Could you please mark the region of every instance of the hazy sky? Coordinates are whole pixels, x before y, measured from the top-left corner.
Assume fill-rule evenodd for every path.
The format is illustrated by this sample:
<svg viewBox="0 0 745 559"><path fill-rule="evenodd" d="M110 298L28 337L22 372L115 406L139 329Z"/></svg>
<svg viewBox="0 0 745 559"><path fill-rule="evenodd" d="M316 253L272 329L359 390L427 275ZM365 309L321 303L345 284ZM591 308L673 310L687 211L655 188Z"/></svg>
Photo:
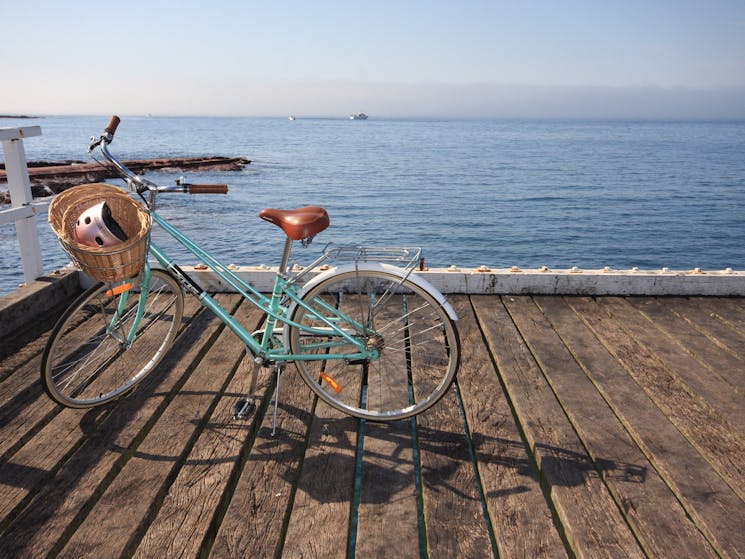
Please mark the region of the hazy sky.
<svg viewBox="0 0 745 559"><path fill-rule="evenodd" d="M342 116L360 110L375 116L511 117L745 118L745 0L475 0L429 1L243 0L118 1L0 0L0 112L33 114L286 115Z"/></svg>

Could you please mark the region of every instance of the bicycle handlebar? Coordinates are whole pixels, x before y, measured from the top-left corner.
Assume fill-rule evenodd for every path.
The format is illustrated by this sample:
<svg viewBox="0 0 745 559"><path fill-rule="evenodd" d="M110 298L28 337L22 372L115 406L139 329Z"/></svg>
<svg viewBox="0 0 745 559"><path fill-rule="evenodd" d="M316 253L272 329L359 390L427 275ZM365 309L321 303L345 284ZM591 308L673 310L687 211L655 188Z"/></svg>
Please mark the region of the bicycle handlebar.
<svg viewBox="0 0 745 559"><path fill-rule="evenodd" d="M141 194L147 190L153 192L187 192L191 194L228 194L228 184L195 184L179 183L178 187L159 186L141 177L126 167L109 152L107 146L112 142L121 119L113 114L99 139L93 138L89 147L89 153L93 151L95 147L99 147L104 157L130 185L134 184L137 192Z"/></svg>
<svg viewBox="0 0 745 559"><path fill-rule="evenodd" d="M107 125L103 131L110 136L112 141L117 128L121 121L117 115L112 115Z"/></svg>
<svg viewBox="0 0 745 559"><path fill-rule="evenodd" d="M228 184L188 184L187 186L189 190L187 191L191 194L227 194L228 190Z"/></svg>

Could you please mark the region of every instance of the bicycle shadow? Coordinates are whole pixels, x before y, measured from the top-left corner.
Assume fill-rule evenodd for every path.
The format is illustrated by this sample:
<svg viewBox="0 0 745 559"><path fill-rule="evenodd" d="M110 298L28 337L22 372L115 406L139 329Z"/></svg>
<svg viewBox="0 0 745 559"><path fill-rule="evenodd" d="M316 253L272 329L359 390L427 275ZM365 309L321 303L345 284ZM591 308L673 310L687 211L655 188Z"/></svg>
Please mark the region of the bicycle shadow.
<svg viewBox="0 0 745 559"><path fill-rule="evenodd" d="M305 432L290 432L281 428L272 438L269 408L247 421L234 420L228 416L214 416L202 426L204 430L211 430L223 437L240 437L257 422L261 422L254 445L248 451L248 461L274 461L277 465L278 474L320 503L345 501L350 493L329 490L339 476L354 472L361 482L360 503L372 504L388 502L415 485L418 476L428 490L453 492L464 499L475 500L479 492L464 493L458 483L458 473L464 467L473 467L473 460L478 465L490 465L511 470L516 483L488 491L485 496L497 498L526 492L543 478L564 486L580 485L592 477L642 484L646 478L647 468L606 458L595 458L557 447L538 443L535 450L541 454L540 471L536 469L534 459L522 440L512 440L478 432L472 432L469 439L464 431L454 432L421 425L414 419L385 423L362 422L353 418L326 418L311 414L310 395L307 408L280 402L279 411L295 420L291 424L304 426ZM76 456L78 476L107 452L158 462L182 462L181 466L208 465L240 462L240 455L200 460L147 452L114 444L115 436L139 410L134 400L163 397L147 378L135 396L110 406L89 410L80 416L80 429L86 436L86 456ZM49 473L43 471L19 471L18 467L6 463L0 470L0 483L18 487L36 484ZM67 493L62 483L46 493L46 510L63 501ZM304 482L303 472L324 472L322 478L309 483ZM273 393L270 387L261 397L270 399ZM298 455L303 457L299 471L297 464ZM204 396L219 397L217 393L208 392ZM357 446L360 434L364 440Z"/></svg>
<svg viewBox="0 0 745 559"><path fill-rule="evenodd" d="M294 420L281 422L276 434L272 437L271 406L265 410L264 416L253 416L250 421L236 420L228 416L214 416L203 427L223 438L237 436L255 421L264 422L257 430L255 442L248 452L247 462L272 462L277 464L277 474L319 503L338 502L349 499L348 492L329 490L341 478L347 479L352 471L360 479L360 503L378 504L390 501L414 485L418 476L429 490L452 492L464 499L477 500L478 492L464 493L458 485L458 474L464 466L488 465L511 470L517 484L486 491L485 496L497 498L526 492L542 480L556 486L578 486L593 478L632 483L645 483L647 467L607 458L591 458L587 455L547 444L537 443L534 451L540 455L540 470L536 469L535 458L521 439L513 440L473 431L469 439L464 431L453 432L421 425L414 419L383 423L362 422L352 417L328 418L311 414L310 396L307 409L280 402L278 411ZM186 458L182 466L206 466L239 461L240 455L205 460ZM168 456L135 450L131 455L145 460L175 462L182 460L181 456ZM323 472L320 481L316 475L307 483L302 472ZM288 431L286 424L303 425L304 431ZM128 450L110 445L109 449L124 453ZM272 399L272 389L261 397ZM299 472L297 464L299 455L303 457Z"/></svg>
<svg viewBox="0 0 745 559"><path fill-rule="evenodd" d="M302 469L312 472L324 472L325 482L303 483L303 474L290 469L281 471L285 480L291 482L299 476L298 489L306 492L316 501L323 503L343 500L341 492L329 490L339 476L345 476L347 472L357 472L360 485L360 502L374 504L388 502L413 486L418 475L428 490L452 492L465 499L478 500L478 491L466 494L460 487L459 474L464 467L471 468L473 463L511 470L518 483L485 492L486 496L498 498L529 491L542 480L555 486L578 486L593 478L629 483L645 483L647 474L647 467L607 458L591 458L587 455L539 442L534 450L540 454L540 470L536 469L533 455L522 440L512 440L476 432L468 439L465 432L454 432L418 425L414 419L385 423L362 422L351 418L322 421L316 428L323 436L311 434L307 441L296 436L283 438L281 430L275 439L256 443L252 457L257 460L270 459L280 464L292 462L302 449L297 446L307 444ZM280 403L280 413L292 414L304 422L311 422L311 416L304 410ZM358 447L358 436L362 433L363 442ZM365 491L368 484L375 490Z"/></svg>

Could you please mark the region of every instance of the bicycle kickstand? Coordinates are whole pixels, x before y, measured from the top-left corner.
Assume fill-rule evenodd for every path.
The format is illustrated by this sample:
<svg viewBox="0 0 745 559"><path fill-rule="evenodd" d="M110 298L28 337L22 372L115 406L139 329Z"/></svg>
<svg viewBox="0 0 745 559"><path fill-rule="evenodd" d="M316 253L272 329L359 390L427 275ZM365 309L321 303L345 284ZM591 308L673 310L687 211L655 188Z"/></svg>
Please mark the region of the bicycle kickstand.
<svg viewBox="0 0 745 559"><path fill-rule="evenodd" d="M271 437L275 437L276 433L278 410L278 406L280 390L280 379L282 371L284 367L284 363L275 363L276 385L274 401L274 406L273 421Z"/></svg>
<svg viewBox="0 0 745 559"><path fill-rule="evenodd" d="M253 396L259 365L255 364L253 368L252 378L248 396L244 398L240 398L233 406L233 419L246 419L256 410L256 402ZM271 436L276 436L280 385L280 379L282 371L284 367L284 363L276 363L274 367L276 375L276 384L274 400L274 405L272 429Z"/></svg>

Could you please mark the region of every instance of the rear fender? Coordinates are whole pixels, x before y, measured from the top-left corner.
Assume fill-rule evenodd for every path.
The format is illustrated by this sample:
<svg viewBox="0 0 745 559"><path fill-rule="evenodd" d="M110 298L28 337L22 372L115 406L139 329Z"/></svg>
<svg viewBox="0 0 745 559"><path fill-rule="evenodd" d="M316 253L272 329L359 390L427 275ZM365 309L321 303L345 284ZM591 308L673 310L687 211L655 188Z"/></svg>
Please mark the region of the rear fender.
<svg viewBox="0 0 745 559"><path fill-rule="evenodd" d="M319 284L332 276L357 270L364 271L380 271L395 275L402 278L405 278L405 272L400 268L391 265L380 263L362 263L358 264L350 263L323 272L312 279L308 283L304 285L299 297L302 297L312 289ZM407 279L430 294L440 305L446 312L453 322L459 319L453 308L443 295L429 282L415 273L411 273ZM295 304L290 308L287 316L293 316Z"/></svg>

